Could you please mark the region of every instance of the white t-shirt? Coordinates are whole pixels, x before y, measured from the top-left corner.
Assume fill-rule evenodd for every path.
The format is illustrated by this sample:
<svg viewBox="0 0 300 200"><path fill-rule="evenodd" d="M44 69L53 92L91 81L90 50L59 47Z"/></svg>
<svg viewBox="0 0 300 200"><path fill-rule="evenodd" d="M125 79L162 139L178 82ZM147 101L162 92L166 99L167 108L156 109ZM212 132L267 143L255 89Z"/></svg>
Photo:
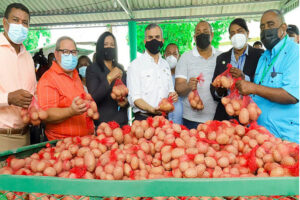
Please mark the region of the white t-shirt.
<svg viewBox="0 0 300 200"><path fill-rule="evenodd" d="M187 96L183 96L183 118L191 121L198 122L205 122L208 120L212 120L215 114L217 104L211 95L210 90L210 86L216 64L216 60L217 56L221 54L221 52L216 50L212 47L212 56L207 59L203 58L199 53L196 47L194 49L185 53L181 56L177 65L176 64L175 78L182 78L187 80L187 83L191 77L198 77L202 73L205 80L201 87L198 83L197 90L199 95L203 102L204 106L203 110L199 111L192 109L188 100Z"/></svg>

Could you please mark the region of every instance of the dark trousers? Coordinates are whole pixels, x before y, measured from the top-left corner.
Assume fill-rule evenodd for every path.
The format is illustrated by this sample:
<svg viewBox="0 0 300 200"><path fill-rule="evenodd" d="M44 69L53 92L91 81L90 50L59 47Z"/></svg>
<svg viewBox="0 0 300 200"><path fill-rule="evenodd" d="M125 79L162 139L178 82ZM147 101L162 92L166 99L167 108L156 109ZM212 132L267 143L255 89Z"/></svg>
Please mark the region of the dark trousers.
<svg viewBox="0 0 300 200"><path fill-rule="evenodd" d="M197 126L201 123L199 122L191 121L184 118L183 119L183 125L187 127L189 129L197 129Z"/></svg>

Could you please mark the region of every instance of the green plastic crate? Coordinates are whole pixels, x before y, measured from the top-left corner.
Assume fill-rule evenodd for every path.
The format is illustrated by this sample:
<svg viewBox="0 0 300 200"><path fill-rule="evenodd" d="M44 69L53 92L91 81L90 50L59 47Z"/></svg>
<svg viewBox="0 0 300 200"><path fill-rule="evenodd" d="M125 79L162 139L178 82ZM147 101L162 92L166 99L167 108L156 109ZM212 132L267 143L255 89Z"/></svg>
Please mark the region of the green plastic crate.
<svg viewBox="0 0 300 200"><path fill-rule="evenodd" d="M180 179L172 178L168 179L146 180L137 180L133 181L127 180L116 181L100 180L70 179L54 177L27 176L7 175L0 175L0 191L15 191L19 192L55 194L74 195L78 195L94 197L146 197L189 196L236 196L271 196L275 195L286 196L292 196L299 195L299 177L257 178L213 178L206 179L202 178L196 179ZM46 143L38 144L20 148L15 150L0 153L0 161L4 162L8 156L13 155L19 158L27 157L45 147ZM50 143L54 144L58 141L51 141Z"/></svg>

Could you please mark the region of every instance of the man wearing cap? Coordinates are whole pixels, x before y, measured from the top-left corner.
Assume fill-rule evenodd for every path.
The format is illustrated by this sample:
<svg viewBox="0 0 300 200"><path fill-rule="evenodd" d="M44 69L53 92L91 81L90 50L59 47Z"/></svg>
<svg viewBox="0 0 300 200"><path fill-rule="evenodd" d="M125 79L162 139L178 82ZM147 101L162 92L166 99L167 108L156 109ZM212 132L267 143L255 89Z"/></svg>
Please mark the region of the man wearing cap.
<svg viewBox="0 0 300 200"><path fill-rule="evenodd" d="M244 95L253 94L253 99L262 112L257 121L259 125L263 125L273 134L277 137L294 142L299 143L299 46L288 37L286 32L287 26L284 20L283 14L278 10L273 9L264 12L260 22L261 36L261 41L267 49L260 58L257 67L254 80L254 83L243 80L237 82L236 85L240 93Z"/></svg>
<svg viewBox="0 0 300 200"><path fill-rule="evenodd" d="M299 30L297 26L295 25L290 24L289 26L288 24L287 33L289 35L290 39L294 40L295 42L299 44Z"/></svg>
<svg viewBox="0 0 300 200"><path fill-rule="evenodd" d="M0 114L0 152L6 150L18 148L30 144L29 128L23 123L20 113L22 108L28 108L31 102L36 86L36 80L34 64L30 54L26 50L22 43L27 37L30 18L30 14L28 8L19 3L14 3L9 5L6 9L3 20L4 33L0 33Z"/></svg>

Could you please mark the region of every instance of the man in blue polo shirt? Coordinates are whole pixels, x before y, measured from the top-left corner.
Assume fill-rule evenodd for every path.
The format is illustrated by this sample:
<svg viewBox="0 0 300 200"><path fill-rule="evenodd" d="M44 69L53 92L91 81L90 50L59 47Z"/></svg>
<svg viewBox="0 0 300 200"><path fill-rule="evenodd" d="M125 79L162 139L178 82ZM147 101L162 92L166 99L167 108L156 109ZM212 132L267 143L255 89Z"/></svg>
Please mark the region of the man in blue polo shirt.
<svg viewBox="0 0 300 200"><path fill-rule="evenodd" d="M262 111L262 113L258 119L258 124L264 126L277 137L287 140L299 143L299 46L289 38L286 32L287 28L283 15L279 10L267 10L263 15L260 22L261 34L261 40L266 48L266 50L259 60L255 75L254 83L249 82L244 80L237 82L237 86L241 94L246 95L253 94L253 99Z"/></svg>

